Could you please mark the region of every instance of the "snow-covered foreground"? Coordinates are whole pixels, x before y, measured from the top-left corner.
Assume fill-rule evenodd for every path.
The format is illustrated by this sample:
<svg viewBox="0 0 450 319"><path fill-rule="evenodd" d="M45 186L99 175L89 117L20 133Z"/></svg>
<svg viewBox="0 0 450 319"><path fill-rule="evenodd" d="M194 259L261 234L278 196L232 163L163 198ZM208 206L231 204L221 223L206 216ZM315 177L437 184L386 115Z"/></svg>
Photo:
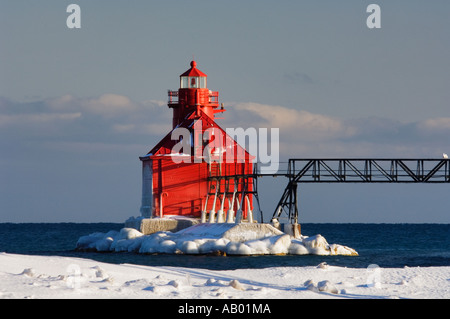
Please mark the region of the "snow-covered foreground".
<svg viewBox="0 0 450 319"><path fill-rule="evenodd" d="M178 267L156 267L127 264L115 265L86 259L51 256L35 256L0 253L0 298L146 298L169 299L180 298L192 300L218 298L227 299L231 298L262 299L317 298L450 298L450 267L379 268L357 269L329 266L324 263L313 267L276 267L261 269L213 270Z"/></svg>

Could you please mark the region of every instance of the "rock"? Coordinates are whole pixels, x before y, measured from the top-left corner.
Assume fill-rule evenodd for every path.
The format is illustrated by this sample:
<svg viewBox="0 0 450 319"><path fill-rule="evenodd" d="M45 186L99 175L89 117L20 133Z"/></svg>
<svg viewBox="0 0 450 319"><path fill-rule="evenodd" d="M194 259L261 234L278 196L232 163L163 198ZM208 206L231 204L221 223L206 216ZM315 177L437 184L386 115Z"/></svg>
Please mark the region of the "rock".
<svg viewBox="0 0 450 319"><path fill-rule="evenodd" d="M337 294L339 293L338 289L329 281L327 280L325 280L318 283L317 287L320 292L326 292L330 293Z"/></svg>
<svg viewBox="0 0 450 319"><path fill-rule="evenodd" d="M234 280L230 281L229 285L235 289L240 290L245 290L244 286L237 280Z"/></svg>
<svg viewBox="0 0 450 319"><path fill-rule="evenodd" d="M30 277L34 277L35 276L35 272L34 269L30 268L25 268L27 269L24 269L22 273L21 274L21 275L25 275Z"/></svg>
<svg viewBox="0 0 450 319"><path fill-rule="evenodd" d="M320 263L317 267L317 268L326 270L327 268L328 270L329 266L326 262L324 262Z"/></svg>
<svg viewBox="0 0 450 319"><path fill-rule="evenodd" d="M173 280L169 282L168 285L170 285L176 288L179 288L181 286L180 282L176 280Z"/></svg>

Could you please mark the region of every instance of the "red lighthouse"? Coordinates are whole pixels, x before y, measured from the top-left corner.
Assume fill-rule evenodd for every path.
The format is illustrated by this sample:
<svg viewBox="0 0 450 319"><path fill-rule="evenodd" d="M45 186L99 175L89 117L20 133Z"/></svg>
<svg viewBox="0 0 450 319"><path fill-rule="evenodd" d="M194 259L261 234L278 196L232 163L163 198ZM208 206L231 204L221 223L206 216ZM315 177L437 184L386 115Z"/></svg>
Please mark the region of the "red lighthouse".
<svg viewBox="0 0 450 319"><path fill-rule="evenodd" d="M252 221L253 197L255 187L253 177L253 157L219 126L215 121L215 113L224 112L223 106L219 108L218 93L207 89L207 75L196 68L196 61L191 61L189 70L180 75L180 88L176 91L168 91L168 105L173 111L172 130L154 147L145 156L139 157L143 165L143 181L141 215L145 218L177 217L181 216L200 219L204 222L232 222L234 219Z"/></svg>

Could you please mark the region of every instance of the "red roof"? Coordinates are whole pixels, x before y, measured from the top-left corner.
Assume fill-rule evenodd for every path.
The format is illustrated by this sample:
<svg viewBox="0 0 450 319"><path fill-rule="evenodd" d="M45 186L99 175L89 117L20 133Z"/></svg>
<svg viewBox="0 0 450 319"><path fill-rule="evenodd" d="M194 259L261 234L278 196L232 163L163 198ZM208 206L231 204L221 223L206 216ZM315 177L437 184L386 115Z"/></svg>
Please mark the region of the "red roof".
<svg viewBox="0 0 450 319"><path fill-rule="evenodd" d="M223 136L227 139L229 144L225 143L227 145L231 145L235 148L234 153L238 157L243 155L245 158L249 158L250 161L256 158L250 154L245 148L240 145L230 136L214 121L209 117L202 111L200 111L200 117L196 116L194 111L184 119L177 127L182 127L187 128L191 131L194 131L193 125L196 120L201 120L203 125L203 129L214 127L220 129L222 132ZM175 145L180 142L177 140L172 140L171 134L174 129L169 133L149 152L143 158L147 156L153 156L158 155L171 154L171 151Z"/></svg>
<svg viewBox="0 0 450 319"><path fill-rule="evenodd" d="M196 63L195 61L191 61L190 66L191 64L191 68L179 76L185 76L202 77L207 77L207 75L196 68Z"/></svg>

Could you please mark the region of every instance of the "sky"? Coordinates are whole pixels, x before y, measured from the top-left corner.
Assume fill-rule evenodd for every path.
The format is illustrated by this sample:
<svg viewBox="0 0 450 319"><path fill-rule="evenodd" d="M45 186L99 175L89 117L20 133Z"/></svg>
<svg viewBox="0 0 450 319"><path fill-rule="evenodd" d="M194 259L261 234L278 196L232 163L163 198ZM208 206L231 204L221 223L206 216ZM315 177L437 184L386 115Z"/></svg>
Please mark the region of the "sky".
<svg viewBox="0 0 450 319"><path fill-rule="evenodd" d="M448 16L450 2L446 0L422 1L405 0L281 1L194 1L40 0L0 0L0 222L124 222L129 216L139 216L141 192L141 164L139 159L170 131L172 114L167 105L167 89L178 90L180 74L187 70L192 59L197 60L197 67L208 75L208 88L220 92L219 100L227 110L218 122L221 127L280 128L280 162L290 158L387 158L441 158L444 152L450 153L450 44ZM299 222L406 223L450 223L448 185L432 185L308 184L299 186ZM271 216L287 182L283 177L260 179L260 198L265 216ZM68 28L66 22L70 14L65 11L72 2L81 7L81 28ZM366 10L370 3L379 4L381 28L368 29L366 21L370 14Z"/></svg>

